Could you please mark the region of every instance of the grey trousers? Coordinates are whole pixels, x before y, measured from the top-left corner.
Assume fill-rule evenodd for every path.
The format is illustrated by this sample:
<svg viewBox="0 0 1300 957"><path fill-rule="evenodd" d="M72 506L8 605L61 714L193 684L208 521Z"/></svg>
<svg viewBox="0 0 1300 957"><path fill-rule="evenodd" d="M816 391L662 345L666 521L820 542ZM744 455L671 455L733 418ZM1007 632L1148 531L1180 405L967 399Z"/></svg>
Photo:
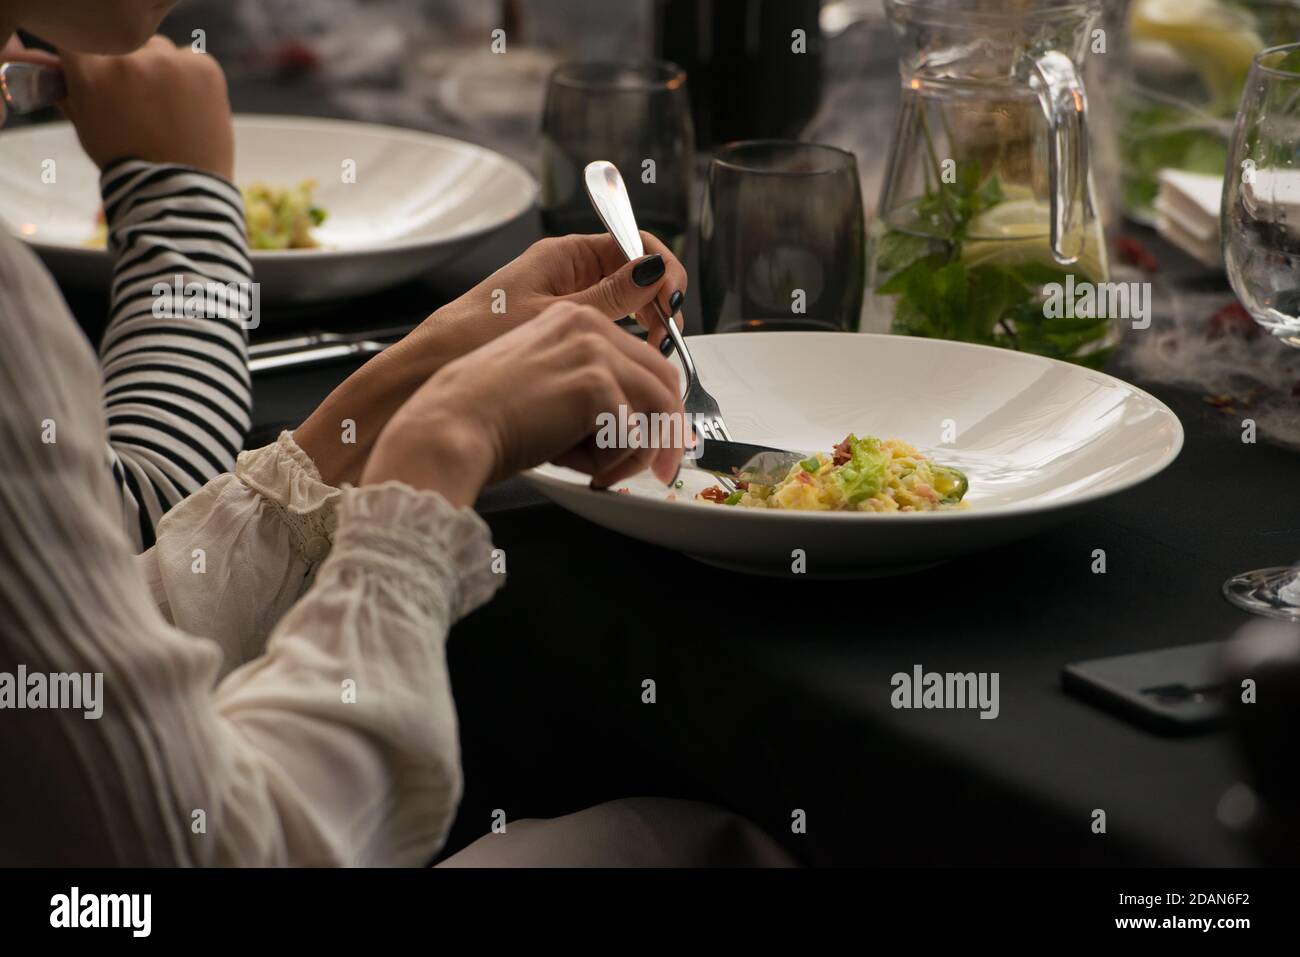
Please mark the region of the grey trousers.
<svg viewBox="0 0 1300 957"><path fill-rule="evenodd" d="M720 808L699 802L659 798L634 798L613 801L558 818L508 821L504 833L489 833L440 863L438 867L795 867L799 864L771 838L745 819Z"/></svg>

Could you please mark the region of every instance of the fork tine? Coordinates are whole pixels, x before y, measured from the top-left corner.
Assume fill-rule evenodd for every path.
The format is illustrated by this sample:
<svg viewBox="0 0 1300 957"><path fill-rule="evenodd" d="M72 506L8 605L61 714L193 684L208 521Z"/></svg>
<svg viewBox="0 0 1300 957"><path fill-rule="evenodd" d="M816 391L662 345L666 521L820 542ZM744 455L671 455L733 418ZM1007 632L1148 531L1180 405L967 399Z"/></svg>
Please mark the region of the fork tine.
<svg viewBox="0 0 1300 957"><path fill-rule="evenodd" d="M724 440L731 441L731 437L720 414L713 419L713 426L716 433Z"/></svg>

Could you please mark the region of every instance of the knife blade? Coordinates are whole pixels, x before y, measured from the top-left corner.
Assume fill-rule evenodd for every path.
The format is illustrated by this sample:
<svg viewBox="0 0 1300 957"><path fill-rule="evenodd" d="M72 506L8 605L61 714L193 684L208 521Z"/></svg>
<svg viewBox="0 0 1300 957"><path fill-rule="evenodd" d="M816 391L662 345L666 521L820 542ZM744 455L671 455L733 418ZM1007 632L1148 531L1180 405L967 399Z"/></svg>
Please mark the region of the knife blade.
<svg viewBox="0 0 1300 957"><path fill-rule="evenodd" d="M701 435L697 454L690 455L687 460L699 469L719 473L729 478L739 478L753 484L772 485L784 479L792 465L808 457L802 453L749 443L704 439Z"/></svg>
<svg viewBox="0 0 1300 957"><path fill-rule="evenodd" d="M299 335L276 339L266 339L250 344L248 351L250 357L260 357L293 353L318 346L373 341L398 340L414 330L418 324L405 325L341 333L318 330Z"/></svg>
<svg viewBox="0 0 1300 957"><path fill-rule="evenodd" d="M250 357L248 365L254 375L284 369L319 365L339 360L379 354L389 347L392 343L365 340L318 345L291 351Z"/></svg>

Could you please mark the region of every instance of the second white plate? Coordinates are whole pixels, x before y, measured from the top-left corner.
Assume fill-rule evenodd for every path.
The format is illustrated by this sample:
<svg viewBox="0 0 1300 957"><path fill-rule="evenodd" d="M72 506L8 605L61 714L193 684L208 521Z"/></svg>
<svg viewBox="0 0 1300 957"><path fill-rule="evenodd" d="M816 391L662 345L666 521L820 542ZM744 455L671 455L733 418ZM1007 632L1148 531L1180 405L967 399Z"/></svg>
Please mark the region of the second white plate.
<svg viewBox="0 0 1300 957"><path fill-rule="evenodd" d="M317 202L328 211L328 220L314 232L322 249L253 251L252 259L263 302L277 305L326 301L373 292L432 270L527 211L536 200L537 183L521 165L490 150L449 138L416 131L339 120L243 115L235 117L236 183L284 186L315 178ZM35 248L61 282L106 287L112 266L106 251L87 247L101 203L97 170L81 149L69 123L54 123L0 133L0 219ZM42 163L56 159L56 182L45 182Z"/></svg>

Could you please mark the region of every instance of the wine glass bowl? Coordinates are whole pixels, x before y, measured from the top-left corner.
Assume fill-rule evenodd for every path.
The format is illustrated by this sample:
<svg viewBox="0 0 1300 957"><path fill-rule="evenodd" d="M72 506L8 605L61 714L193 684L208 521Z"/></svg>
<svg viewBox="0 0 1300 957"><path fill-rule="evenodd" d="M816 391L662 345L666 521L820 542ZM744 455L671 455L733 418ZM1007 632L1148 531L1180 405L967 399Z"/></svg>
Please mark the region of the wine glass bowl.
<svg viewBox="0 0 1300 957"><path fill-rule="evenodd" d="M1255 59L1238 114L1226 179L1222 212L1225 263L1232 288L1256 322L1291 346L1300 346L1300 43L1264 50Z"/></svg>

